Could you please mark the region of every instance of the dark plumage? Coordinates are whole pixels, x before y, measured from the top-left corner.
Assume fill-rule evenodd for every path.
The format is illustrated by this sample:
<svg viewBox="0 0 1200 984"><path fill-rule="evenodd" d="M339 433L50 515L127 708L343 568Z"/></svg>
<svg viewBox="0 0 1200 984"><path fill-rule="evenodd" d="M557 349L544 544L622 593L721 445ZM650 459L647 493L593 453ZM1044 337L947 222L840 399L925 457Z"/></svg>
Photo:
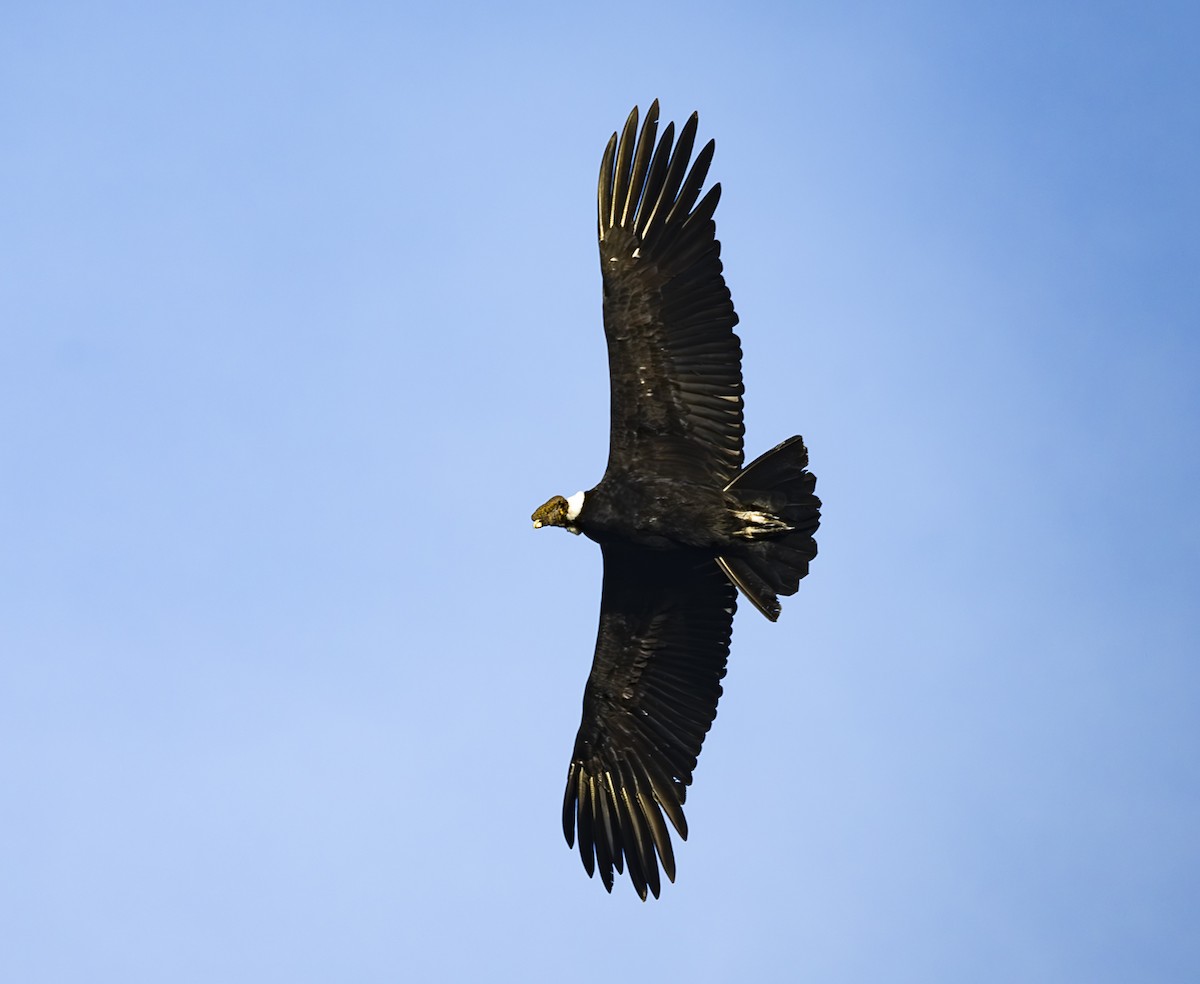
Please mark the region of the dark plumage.
<svg viewBox="0 0 1200 984"><path fill-rule="evenodd" d="M568 844L577 843L589 876L598 868L607 890L626 868L640 897L660 895L660 869L674 881L675 863L667 822L686 840L683 806L702 743L715 716L729 648L738 587L771 621L779 616L778 595L793 595L815 555L820 506L802 438L790 438L743 469L742 383L736 313L724 280L713 216L720 194L719 183L699 198L716 143L705 144L688 170L699 118L693 113L675 141L671 123L655 146L659 105L654 102L638 136L635 107L619 139L614 132L601 162L598 197L599 233L611 391L610 451L604 479L589 492L551 499L533 514L534 526L561 526L599 542L605 560L599 631L564 798L563 825Z"/></svg>

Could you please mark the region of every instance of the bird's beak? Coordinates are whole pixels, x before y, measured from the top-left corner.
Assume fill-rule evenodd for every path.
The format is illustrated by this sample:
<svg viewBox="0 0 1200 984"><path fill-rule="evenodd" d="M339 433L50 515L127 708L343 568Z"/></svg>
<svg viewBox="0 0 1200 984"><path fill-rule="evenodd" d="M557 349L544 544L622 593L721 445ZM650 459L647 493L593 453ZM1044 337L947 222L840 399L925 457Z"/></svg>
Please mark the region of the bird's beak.
<svg viewBox="0 0 1200 984"><path fill-rule="evenodd" d="M541 529L542 525L541 521L537 520L533 520L533 529Z"/></svg>

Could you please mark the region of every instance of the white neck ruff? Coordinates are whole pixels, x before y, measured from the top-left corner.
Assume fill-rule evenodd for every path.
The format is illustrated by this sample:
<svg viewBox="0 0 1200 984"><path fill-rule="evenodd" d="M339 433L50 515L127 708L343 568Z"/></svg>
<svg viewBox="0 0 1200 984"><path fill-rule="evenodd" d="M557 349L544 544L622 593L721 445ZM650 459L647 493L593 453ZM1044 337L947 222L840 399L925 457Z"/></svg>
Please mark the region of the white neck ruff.
<svg viewBox="0 0 1200 984"><path fill-rule="evenodd" d="M574 522L580 514L584 502L585 494L582 490L566 498L568 507L566 517L569 522Z"/></svg>

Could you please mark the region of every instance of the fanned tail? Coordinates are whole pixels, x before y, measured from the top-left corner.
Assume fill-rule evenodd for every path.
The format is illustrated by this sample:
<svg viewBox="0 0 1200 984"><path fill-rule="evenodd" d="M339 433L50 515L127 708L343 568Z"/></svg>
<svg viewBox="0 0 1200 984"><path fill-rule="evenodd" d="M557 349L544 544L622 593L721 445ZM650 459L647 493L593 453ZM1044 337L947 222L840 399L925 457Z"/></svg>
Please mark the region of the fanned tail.
<svg viewBox="0 0 1200 984"><path fill-rule="evenodd" d="M808 572L809 562L817 555L817 545L813 537L819 525L821 502L814 493L816 477L807 471L808 453L801 437L796 435L763 454L740 472L726 488L740 503L738 514L744 524L738 548L716 559L722 570L759 611L772 621L778 620L781 609L777 596L789 596L797 592L799 582Z"/></svg>

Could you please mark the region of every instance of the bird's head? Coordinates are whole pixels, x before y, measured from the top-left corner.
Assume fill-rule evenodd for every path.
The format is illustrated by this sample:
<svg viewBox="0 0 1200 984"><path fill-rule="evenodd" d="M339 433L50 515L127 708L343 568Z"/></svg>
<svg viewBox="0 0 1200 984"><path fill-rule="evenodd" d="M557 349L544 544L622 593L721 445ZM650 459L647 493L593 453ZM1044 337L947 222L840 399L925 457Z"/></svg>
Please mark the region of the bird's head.
<svg viewBox="0 0 1200 984"><path fill-rule="evenodd" d="M569 497L556 495L535 510L532 516L533 525L536 529L546 526L559 526L577 535L582 531L574 524L583 506L584 492L579 492Z"/></svg>

